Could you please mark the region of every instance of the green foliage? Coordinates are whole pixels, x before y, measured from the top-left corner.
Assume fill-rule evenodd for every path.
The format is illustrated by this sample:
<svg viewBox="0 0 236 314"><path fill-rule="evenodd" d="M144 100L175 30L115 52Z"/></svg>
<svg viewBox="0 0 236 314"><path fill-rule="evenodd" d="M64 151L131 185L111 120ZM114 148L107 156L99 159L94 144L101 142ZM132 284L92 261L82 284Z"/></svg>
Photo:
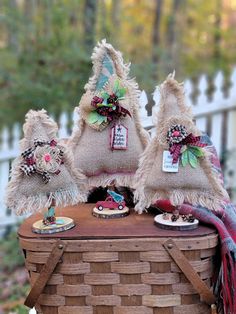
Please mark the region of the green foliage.
<svg viewBox="0 0 236 314"><path fill-rule="evenodd" d="M11 313L14 314L27 314L29 313L29 309L22 305L20 305L11 310Z"/></svg>
<svg viewBox="0 0 236 314"><path fill-rule="evenodd" d="M57 1L45 0L36 1L32 0L2 0L0 10L0 88L1 92L0 103L0 128L5 124L10 125L14 122L18 121L22 122L25 114L30 108L39 109L43 107L57 118L62 110L72 112L84 91L83 87L91 72L91 63L90 56L93 51L88 51L84 44L86 38L100 40L105 37L117 48L123 52L125 60L132 60L131 75L136 77L141 89L152 92L154 87L164 79L170 71L176 70L177 76L180 80L189 76L196 77L203 72L212 76L219 68L228 73L231 67L236 62L236 47L233 42L236 35L236 23L234 18L236 7L234 2L193 0L184 1L180 0L178 7L174 7L174 0L163 1L160 17L160 25L158 30L154 29L155 13L155 1L119 0L106 0L96 1L97 10L89 13L96 15L96 22L94 34L85 34L85 22L95 20L90 16L84 16L86 12L85 8L86 0ZM158 45L153 44L153 35L157 31L159 35ZM108 60L104 60L108 72L113 71ZM158 60L154 62L154 54Z"/></svg>
<svg viewBox="0 0 236 314"><path fill-rule="evenodd" d="M198 159L197 158L191 151L192 150L188 150L188 154L189 162L192 168L197 168L198 163Z"/></svg>
<svg viewBox="0 0 236 314"><path fill-rule="evenodd" d="M20 248L19 249L19 245L16 232L11 232L11 233L7 235L7 237L1 240L0 243L1 260L0 267L0 271L10 272L14 270L16 268L24 265L24 258Z"/></svg>
<svg viewBox="0 0 236 314"><path fill-rule="evenodd" d="M3 313L24 314L28 313L28 310L25 306L21 305L29 292L30 288L28 281L28 276L27 272L24 267L24 259L23 254L19 246L16 232L13 231L0 241L0 257L1 261L0 268L0 309L2 304L4 309L6 306L6 312ZM18 304L20 305L13 305Z"/></svg>
<svg viewBox="0 0 236 314"><path fill-rule="evenodd" d="M196 168L197 167L199 163L198 158L202 157L204 156L204 152L203 152L202 148L189 145L191 146L187 146L185 150L182 152L181 157L181 162L183 167L184 167L188 164L192 165L190 166L194 168Z"/></svg>
<svg viewBox="0 0 236 314"><path fill-rule="evenodd" d="M188 151L186 150L182 153L181 158L182 166L185 167L188 163Z"/></svg>
<svg viewBox="0 0 236 314"><path fill-rule="evenodd" d="M20 16L18 35L17 38L18 51L14 50L8 46L0 49L0 84L1 88L0 109L0 119L6 123L10 124L15 121L22 121L26 112L31 108L37 109L44 108L52 112L57 118L62 109L71 112L78 103L79 99L83 92L83 87L87 80L91 69L91 63L90 56L86 54L79 40L79 35L72 27L68 18L69 14L72 14L73 7L68 5L65 1L60 1L60 5L53 5L52 2L43 1L42 6L38 8L37 16L33 14L29 19L24 19L24 12L17 8L10 10L6 18L10 19L12 12L17 11ZM45 24L45 14L49 15L48 30ZM4 7L10 9L7 3ZM15 23L11 19L10 23Z"/></svg>
<svg viewBox="0 0 236 314"><path fill-rule="evenodd" d="M102 123L107 121L107 117L103 116L102 116L95 111L91 111L88 116L88 123L93 124L98 124L98 125L102 124Z"/></svg>
<svg viewBox="0 0 236 314"><path fill-rule="evenodd" d="M189 149L195 156L199 158L199 157L203 157L204 155L204 153L201 147L193 146L191 146L190 144Z"/></svg>

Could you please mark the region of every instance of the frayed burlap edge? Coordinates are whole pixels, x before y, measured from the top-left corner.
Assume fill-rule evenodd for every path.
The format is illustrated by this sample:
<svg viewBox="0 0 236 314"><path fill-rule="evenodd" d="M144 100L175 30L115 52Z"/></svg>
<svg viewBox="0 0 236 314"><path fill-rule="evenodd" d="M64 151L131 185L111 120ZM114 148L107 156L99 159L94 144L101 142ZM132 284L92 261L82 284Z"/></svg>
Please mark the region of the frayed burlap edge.
<svg viewBox="0 0 236 314"><path fill-rule="evenodd" d="M71 149L73 155L74 155L74 151L76 147L77 144L78 146L78 142L81 136L85 126L85 121L81 118L80 114L80 110L79 107L75 107L74 112L76 112L79 116L79 118L75 125L74 125L71 136L68 140L67 144L69 149Z"/></svg>
<svg viewBox="0 0 236 314"><path fill-rule="evenodd" d="M40 193L36 195L30 196L21 195L16 201L16 197L19 193L18 191L19 185L24 178L24 174L19 168L21 161L21 157L18 157L14 162L11 173L11 179L7 187L5 197L5 202L8 208L12 210L15 214L20 215L41 211L45 208L50 206L51 201L53 196L56 202L56 206L63 206L74 205L80 202L85 202L87 199L87 191L79 191L77 185L74 183L70 184L66 189L59 189L55 191L48 193ZM82 178L79 176L80 180Z"/></svg>
<svg viewBox="0 0 236 314"><path fill-rule="evenodd" d="M34 212L39 211L50 205L52 196L55 196L56 206L64 206L73 205L79 202L84 202L87 200L88 190L88 185L86 176L82 174L81 170L75 168L74 163L73 155L71 151L63 145L59 144L64 148L64 163L74 182L66 189L59 189L56 191L49 193L49 198L47 193L40 193L37 195L29 197L22 195L20 201L15 202L15 197L18 193L18 189L20 182L24 179L24 175L20 168L22 161L22 157L17 157L12 166L11 173L11 179L6 190L5 201L6 205L18 215L20 215L29 212ZM23 129L25 136L20 142L22 150L29 148L29 142L32 141L32 130L35 123L41 122L42 128L46 129L49 138L57 140L56 135L58 128L56 123L49 117L44 109L39 111L30 110L26 115L26 121L23 127Z"/></svg>
<svg viewBox="0 0 236 314"><path fill-rule="evenodd" d="M198 192L194 192L191 190L187 190L171 190L167 192L155 192L157 193L151 191L147 192L143 191L143 195L135 206L135 211L141 215L144 211L158 200L162 199L169 199L173 206L179 206L184 203L188 203L194 206L198 206L199 205L214 211L220 211L222 207L223 201L215 197L214 195L200 191Z"/></svg>
<svg viewBox="0 0 236 314"><path fill-rule="evenodd" d="M142 155L140 161L140 165L135 177L135 191L134 196L135 202L138 202L135 207L135 210L140 213L144 211L146 207L148 207L153 203L159 199L170 199L172 205L177 206L181 205L185 202L189 203L193 205L200 205L212 210L218 211L223 203L225 198L228 198L228 195L224 188L221 185L218 179L217 174L212 171L210 159L211 154L205 149L203 149L205 153L205 157L199 160L199 167L203 168L205 174L210 182L209 191L202 191L170 189L169 191L145 191L145 183L148 176L149 172L152 168L153 163L155 159L156 152L158 148L162 147L155 138L149 145L146 150Z"/></svg>
<svg viewBox="0 0 236 314"><path fill-rule="evenodd" d="M156 137L151 140L151 141L145 150L141 155L139 161L139 165L135 175L135 183L136 181L135 188L134 199L135 203L141 197L138 195L141 195L143 190L144 190L145 183L149 173L152 168L154 160L155 160L156 152L157 145L158 145Z"/></svg>
<svg viewBox="0 0 236 314"><path fill-rule="evenodd" d="M88 190L88 182L87 178L80 169L75 167L74 158L72 153L69 147L68 146L65 150L64 157L64 162L67 167L68 165L67 169L72 177L75 181L76 186L77 184L78 190L79 198L85 199L85 201L87 200ZM80 195L81 193L81 197Z"/></svg>
<svg viewBox="0 0 236 314"><path fill-rule="evenodd" d="M100 175L88 178L88 182L89 188L97 187L102 186L108 186L112 185L121 186L127 187L134 188L135 183L134 178L135 180L135 173L131 174L107 174L105 173Z"/></svg>
<svg viewBox="0 0 236 314"><path fill-rule="evenodd" d="M42 127L46 129L48 134L48 136L50 139L55 138L58 131L58 127L56 122L48 116L46 110L43 109L38 111L33 110L29 110L25 117L26 117L25 122L23 126L23 131L25 135L23 139L20 142L20 146L21 150L24 150L28 148L28 142L32 141L32 135L34 128L35 124L41 123Z"/></svg>

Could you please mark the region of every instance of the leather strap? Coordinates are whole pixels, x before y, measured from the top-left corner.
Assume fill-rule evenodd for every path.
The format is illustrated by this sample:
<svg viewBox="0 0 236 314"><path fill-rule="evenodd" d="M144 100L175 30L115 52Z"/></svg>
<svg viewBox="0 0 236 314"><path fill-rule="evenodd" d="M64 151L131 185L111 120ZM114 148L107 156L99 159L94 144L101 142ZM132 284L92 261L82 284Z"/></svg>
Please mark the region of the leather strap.
<svg viewBox="0 0 236 314"><path fill-rule="evenodd" d="M39 275L32 288L24 303L27 307L32 308L33 308L37 301L40 295L43 291L54 270L58 263L65 249L65 244L62 240L58 240L52 250L52 251L49 256Z"/></svg>
<svg viewBox="0 0 236 314"><path fill-rule="evenodd" d="M215 296L205 283L200 277L189 262L188 260L180 250L172 239L168 239L163 245L167 251L184 274L202 298L207 304L211 305L215 303Z"/></svg>

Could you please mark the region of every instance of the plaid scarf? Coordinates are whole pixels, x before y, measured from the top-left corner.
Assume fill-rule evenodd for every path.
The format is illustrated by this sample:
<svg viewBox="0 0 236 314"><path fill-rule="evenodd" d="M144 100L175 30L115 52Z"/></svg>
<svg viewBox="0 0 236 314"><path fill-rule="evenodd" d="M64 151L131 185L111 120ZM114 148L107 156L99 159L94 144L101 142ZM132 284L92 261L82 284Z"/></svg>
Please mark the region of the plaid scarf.
<svg viewBox="0 0 236 314"><path fill-rule="evenodd" d="M179 208L180 214L191 214L201 222L212 225L217 229L219 235L221 247L220 246L221 253L219 269L216 278L213 278L214 282L214 293L217 299L217 304L219 313L230 314L236 314L236 207L228 200L226 200L221 212L217 213L200 206L193 206L189 204L184 204ZM213 153L211 163L214 171L218 174L222 184L223 184L223 176L218 157L216 152L208 136L202 136L202 142L208 144L207 149ZM156 206L164 211L171 212L176 208L167 200L160 200L155 203Z"/></svg>

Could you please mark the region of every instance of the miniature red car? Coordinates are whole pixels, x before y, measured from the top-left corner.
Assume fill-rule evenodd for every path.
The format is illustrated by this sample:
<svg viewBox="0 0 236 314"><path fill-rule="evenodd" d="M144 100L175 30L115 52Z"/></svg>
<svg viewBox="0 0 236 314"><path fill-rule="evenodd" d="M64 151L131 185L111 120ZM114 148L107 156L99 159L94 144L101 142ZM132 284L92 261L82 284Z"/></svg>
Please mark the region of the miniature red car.
<svg viewBox="0 0 236 314"><path fill-rule="evenodd" d="M115 209L121 210L126 206L125 201L117 202L115 202L111 196L108 196L105 201L100 201L96 203L96 206L99 211L102 211L104 208Z"/></svg>

